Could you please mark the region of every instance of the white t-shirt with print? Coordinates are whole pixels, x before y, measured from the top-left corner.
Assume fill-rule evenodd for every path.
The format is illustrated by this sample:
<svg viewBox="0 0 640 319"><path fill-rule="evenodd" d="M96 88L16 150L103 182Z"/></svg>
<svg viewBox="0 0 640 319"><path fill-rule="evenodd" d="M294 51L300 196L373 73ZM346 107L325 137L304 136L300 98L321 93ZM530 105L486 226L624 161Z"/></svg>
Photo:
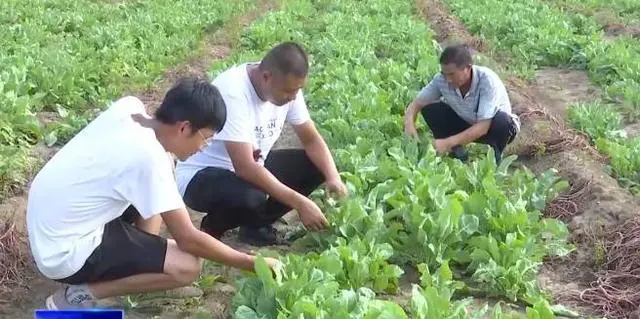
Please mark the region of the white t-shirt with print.
<svg viewBox="0 0 640 319"><path fill-rule="evenodd" d="M254 152L261 152L257 162L263 166L265 160L274 144L280 135L285 121L293 125L302 124L311 119L301 89L295 99L281 107L261 100L258 96L248 76L247 63L229 68L214 79L213 84L219 89L227 107L227 119L222 131L214 136L213 140L203 149L183 162L179 161L176 167L176 174L177 182L180 192L183 196L186 189L193 176L200 170L206 167L216 167L234 171L234 167L224 144L225 141L243 142L252 144Z"/></svg>
<svg viewBox="0 0 640 319"><path fill-rule="evenodd" d="M59 279L71 276L81 269L86 260L101 242L105 224L120 216L129 205L133 205L145 219L160 213L185 207L176 185L171 162L166 151L158 141L153 130L143 127L132 119L131 114L146 114L143 103L135 97L124 97L113 104L73 138L45 165L32 182L28 195L27 216L28 237L33 255L38 268L48 278Z"/></svg>

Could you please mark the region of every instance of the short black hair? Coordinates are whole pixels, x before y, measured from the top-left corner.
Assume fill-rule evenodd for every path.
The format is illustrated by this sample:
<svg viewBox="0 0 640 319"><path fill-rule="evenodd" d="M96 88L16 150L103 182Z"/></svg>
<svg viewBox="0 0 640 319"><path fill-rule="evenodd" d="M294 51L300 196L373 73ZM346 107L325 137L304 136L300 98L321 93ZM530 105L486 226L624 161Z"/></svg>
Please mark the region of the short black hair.
<svg viewBox="0 0 640 319"><path fill-rule="evenodd" d="M216 132L220 132L224 126L227 116L226 105L217 87L205 80L195 77L188 77L177 80L173 87L169 89L165 96L163 101L155 113L155 118L161 122L167 124L174 124L180 121L189 121L192 127L193 133L203 128L210 128Z"/></svg>
<svg viewBox="0 0 640 319"><path fill-rule="evenodd" d="M293 75L299 78L303 78L307 76L309 68L308 57L306 52L302 45L292 41L288 41L279 44L272 48L261 61L260 65L260 69L266 71L276 72L282 75Z"/></svg>
<svg viewBox="0 0 640 319"><path fill-rule="evenodd" d="M440 59L440 64L443 65L451 64L452 63L458 67L463 67L472 65L473 61L471 51L467 44L454 44L446 47L441 54Z"/></svg>

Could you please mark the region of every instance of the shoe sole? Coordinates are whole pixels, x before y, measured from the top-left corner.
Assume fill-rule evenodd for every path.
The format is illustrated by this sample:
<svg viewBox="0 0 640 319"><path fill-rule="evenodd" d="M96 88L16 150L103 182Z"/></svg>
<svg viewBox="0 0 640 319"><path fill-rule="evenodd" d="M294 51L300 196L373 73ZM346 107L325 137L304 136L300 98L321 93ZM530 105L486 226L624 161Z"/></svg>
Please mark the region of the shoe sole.
<svg viewBox="0 0 640 319"><path fill-rule="evenodd" d="M53 301L53 297L52 296L48 296L50 297L47 297L45 302L45 306L47 309L48 310L59 310L58 308Z"/></svg>

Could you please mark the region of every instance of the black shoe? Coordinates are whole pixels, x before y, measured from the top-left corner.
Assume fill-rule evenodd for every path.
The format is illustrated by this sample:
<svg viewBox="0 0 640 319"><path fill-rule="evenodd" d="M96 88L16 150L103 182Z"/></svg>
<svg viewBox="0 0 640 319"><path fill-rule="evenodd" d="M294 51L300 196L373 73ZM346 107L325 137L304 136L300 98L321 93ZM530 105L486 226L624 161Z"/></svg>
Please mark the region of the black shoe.
<svg viewBox="0 0 640 319"><path fill-rule="evenodd" d="M209 215L205 215L202 220L200 226L200 230L219 240L221 239L225 232L225 231L220 232L211 228L208 221L209 219Z"/></svg>
<svg viewBox="0 0 640 319"><path fill-rule="evenodd" d="M468 155L464 148L461 146L454 146L449 154L450 157L458 159L463 162L466 162L468 159Z"/></svg>
<svg viewBox="0 0 640 319"><path fill-rule="evenodd" d="M276 245L278 244L277 235L276 229L273 226L269 225L264 227L256 228L241 226L239 229L239 235L238 233L239 240L250 245L259 247L263 246Z"/></svg>

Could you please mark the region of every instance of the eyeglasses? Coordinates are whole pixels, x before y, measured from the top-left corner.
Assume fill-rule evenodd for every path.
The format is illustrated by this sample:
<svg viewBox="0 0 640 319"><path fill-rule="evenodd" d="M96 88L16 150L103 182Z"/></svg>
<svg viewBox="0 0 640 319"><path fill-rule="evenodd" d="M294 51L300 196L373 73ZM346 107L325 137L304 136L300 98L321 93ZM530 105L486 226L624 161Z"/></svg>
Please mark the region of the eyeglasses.
<svg viewBox="0 0 640 319"><path fill-rule="evenodd" d="M213 137L206 137L199 129L198 132L202 138L207 144L212 141Z"/></svg>

